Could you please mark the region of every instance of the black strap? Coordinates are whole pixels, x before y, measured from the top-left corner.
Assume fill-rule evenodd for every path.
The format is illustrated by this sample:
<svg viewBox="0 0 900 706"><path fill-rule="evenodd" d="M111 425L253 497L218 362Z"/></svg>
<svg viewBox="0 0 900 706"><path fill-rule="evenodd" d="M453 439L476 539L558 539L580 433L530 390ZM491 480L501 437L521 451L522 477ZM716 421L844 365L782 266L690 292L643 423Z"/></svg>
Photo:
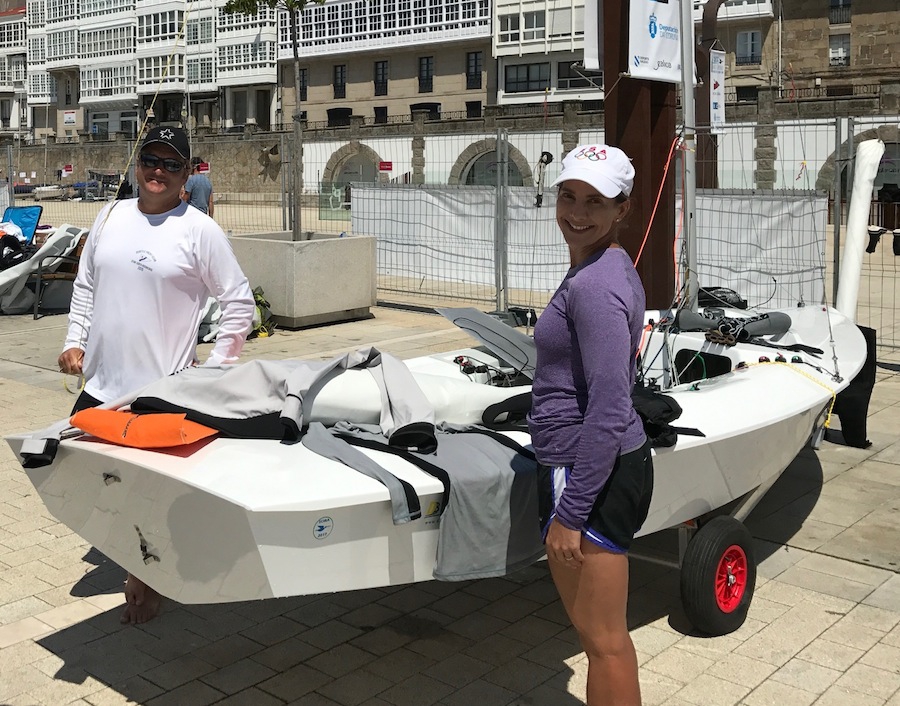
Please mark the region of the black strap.
<svg viewBox="0 0 900 706"><path fill-rule="evenodd" d="M22 453L22 466L25 468L37 468L49 465L54 462L60 443L58 439L45 439L45 445L43 453Z"/></svg>
<svg viewBox="0 0 900 706"><path fill-rule="evenodd" d="M812 355L820 356L825 352L818 348L798 343L787 345L781 345L757 338L753 338L748 341L750 344L794 352L803 352Z"/></svg>
<svg viewBox="0 0 900 706"><path fill-rule="evenodd" d="M335 435L351 445L389 453L400 457L441 481L443 488L441 508L441 514L449 502L450 486L450 477L447 471L402 448L393 447L386 443L368 439L364 439L345 433L335 432Z"/></svg>

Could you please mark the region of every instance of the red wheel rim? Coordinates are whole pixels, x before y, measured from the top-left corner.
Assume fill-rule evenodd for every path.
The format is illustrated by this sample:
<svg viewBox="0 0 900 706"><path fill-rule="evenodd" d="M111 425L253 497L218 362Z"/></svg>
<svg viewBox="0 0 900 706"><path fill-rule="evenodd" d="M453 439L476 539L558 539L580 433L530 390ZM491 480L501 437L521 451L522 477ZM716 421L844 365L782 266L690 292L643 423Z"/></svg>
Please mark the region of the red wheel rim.
<svg viewBox="0 0 900 706"><path fill-rule="evenodd" d="M747 585L748 558L743 549L737 545L732 545L726 549L721 558L716 571L715 582L715 596L718 607L725 613L731 613L739 606Z"/></svg>

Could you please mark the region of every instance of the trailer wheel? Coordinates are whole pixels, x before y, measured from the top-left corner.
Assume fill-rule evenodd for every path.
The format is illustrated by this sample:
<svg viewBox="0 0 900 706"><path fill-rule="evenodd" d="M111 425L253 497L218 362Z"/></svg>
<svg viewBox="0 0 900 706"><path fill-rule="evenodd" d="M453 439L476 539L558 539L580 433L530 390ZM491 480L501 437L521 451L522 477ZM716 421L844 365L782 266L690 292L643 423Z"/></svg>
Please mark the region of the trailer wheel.
<svg viewBox="0 0 900 706"><path fill-rule="evenodd" d="M729 516L718 516L702 526L688 544L682 563L680 581L682 604L688 619L700 631L712 636L724 635L735 631L744 623L755 587L756 565L752 552L752 537L744 524Z"/></svg>

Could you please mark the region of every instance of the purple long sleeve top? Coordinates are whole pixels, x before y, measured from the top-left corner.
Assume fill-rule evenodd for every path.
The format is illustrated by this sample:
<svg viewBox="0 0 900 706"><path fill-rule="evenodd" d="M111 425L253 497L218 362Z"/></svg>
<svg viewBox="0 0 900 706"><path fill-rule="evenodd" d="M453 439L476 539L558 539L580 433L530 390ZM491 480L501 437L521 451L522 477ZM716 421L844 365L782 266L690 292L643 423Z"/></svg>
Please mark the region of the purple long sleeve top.
<svg viewBox="0 0 900 706"><path fill-rule="evenodd" d="M645 296L641 281L627 253L622 248L606 248L569 271L535 326L537 361L532 394L532 407L528 422L537 459L546 466L572 466L570 479L557 507L557 519L569 529L581 529L610 474L617 457L641 447L645 440L643 425L632 404L631 395L636 373L636 358L642 336Z"/></svg>

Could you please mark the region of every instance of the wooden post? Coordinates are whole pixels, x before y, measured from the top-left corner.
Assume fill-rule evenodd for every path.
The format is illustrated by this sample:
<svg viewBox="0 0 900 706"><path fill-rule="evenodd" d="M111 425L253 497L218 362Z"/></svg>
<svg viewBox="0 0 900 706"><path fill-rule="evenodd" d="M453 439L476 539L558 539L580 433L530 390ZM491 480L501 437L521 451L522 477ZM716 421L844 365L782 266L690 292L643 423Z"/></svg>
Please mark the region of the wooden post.
<svg viewBox="0 0 900 706"><path fill-rule="evenodd" d="M603 3L604 75L605 99L605 133L607 143L620 148L633 159L636 174L629 228L622 243L632 258L636 258L650 220L663 177L666 162L675 134L675 84L618 77L627 71L629 3L608 0ZM648 310L670 308L674 294L674 181L675 164L673 157L646 245L636 266L646 292Z"/></svg>

